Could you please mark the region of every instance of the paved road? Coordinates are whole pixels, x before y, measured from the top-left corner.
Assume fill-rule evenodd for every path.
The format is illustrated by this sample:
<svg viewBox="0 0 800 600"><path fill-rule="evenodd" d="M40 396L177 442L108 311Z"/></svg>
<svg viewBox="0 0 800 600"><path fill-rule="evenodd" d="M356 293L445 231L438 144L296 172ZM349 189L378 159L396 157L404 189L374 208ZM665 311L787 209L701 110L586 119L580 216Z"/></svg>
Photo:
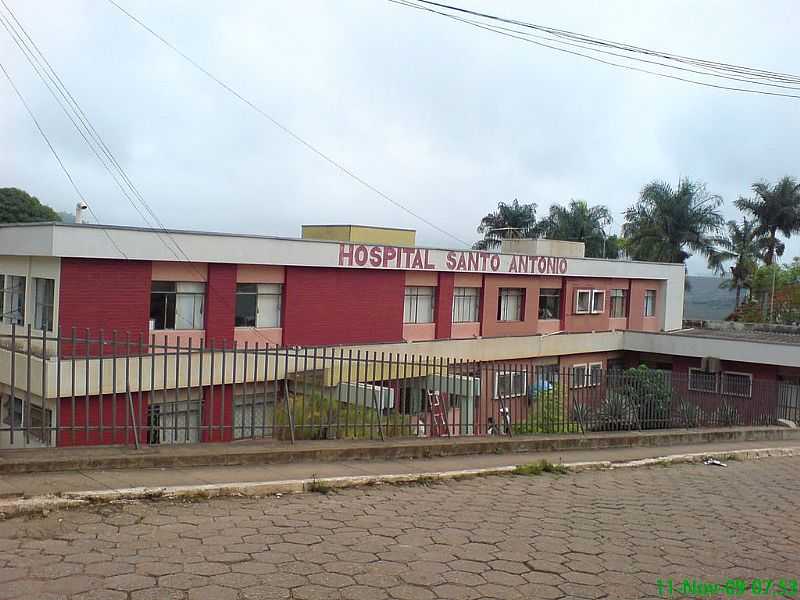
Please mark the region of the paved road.
<svg viewBox="0 0 800 600"><path fill-rule="evenodd" d="M380 487L334 493L252 499L245 498L179 503L136 503L57 513L41 519L0 521L0 599L169 600L361 599L594 598L658 598L657 579L723 581L731 578L800 579L800 458L733 463L727 468L689 465L556 476L484 478L423 486Z"/></svg>

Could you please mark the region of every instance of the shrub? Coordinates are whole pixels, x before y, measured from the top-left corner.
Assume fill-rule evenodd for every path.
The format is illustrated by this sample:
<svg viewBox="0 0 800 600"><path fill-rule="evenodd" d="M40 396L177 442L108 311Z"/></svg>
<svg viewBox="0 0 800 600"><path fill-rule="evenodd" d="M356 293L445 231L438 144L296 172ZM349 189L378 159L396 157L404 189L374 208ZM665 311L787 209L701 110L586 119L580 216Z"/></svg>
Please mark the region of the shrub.
<svg viewBox="0 0 800 600"><path fill-rule="evenodd" d="M412 421L410 416L394 413L382 414L376 409L352 403L339 402L336 398L327 397L323 394L313 393L306 395L295 393L290 395L290 405L295 430L294 435L297 440L311 440L326 439L330 436L339 439L375 438L380 436L379 421L385 437L395 437L408 436L414 433L410 427ZM285 400L277 405L275 418L277 427L276 436L287 440L290 436L290 423Z"/></svg>
<svg viewBox="0 0 800 600"><path fill-rule="evenodd" d="M705 418L705 414L701 407L685 399L681 399L678 404L675 419L675 423L680 426L687 428L695 428L703 425Z"/></svg>
<svg viewBox="0 0 800 600"><path fill-rule="evenodd" d="M528 395L531 402L529 413L525 421L514 423L511 428L515 434L536 433L561 433L578 431L577 425L569 420L565 413L565 402L566 398L562 386L554 385L548 390L534 390Z"/></svg>
<svg viewBox="0 0 800 600"><path fill-rule="evenodd" d="M668 428L671 423L672 388L669 373L642 366L625 370L622 375L609 378L609 384L607 394L607 400L612 400L606 407L606 411L611 417L627 418L627 411L633 411L636 417L632 419L640 429L647 429ZM618 402L615 398L623 399Z"/></svg>
<svg viewBox="0 0 800 600"><path fill-rule="evenodd" d="M742 421L738 411L735 405L727 400L723 400L719 407L714 412L712 420L715 425L724 426L732 426L741 425Z"/></svg>

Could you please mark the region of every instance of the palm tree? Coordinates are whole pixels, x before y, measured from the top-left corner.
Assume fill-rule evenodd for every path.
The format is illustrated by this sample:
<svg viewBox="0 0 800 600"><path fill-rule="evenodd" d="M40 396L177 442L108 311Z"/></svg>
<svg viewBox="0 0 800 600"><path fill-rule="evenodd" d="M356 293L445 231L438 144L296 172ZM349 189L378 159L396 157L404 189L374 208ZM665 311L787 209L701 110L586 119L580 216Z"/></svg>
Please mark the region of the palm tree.
<svg viewBox="0 0 800 600"><path fill-rule="evenodd" d="M767 239L764 250L763 259L766 265L772 265L776 257L783 254L785 246L777 237L778 232L788 237L795 233L800 231L800 185L794 178L786 176L773 186L764 181L754 183L751 188L755 194L755 198L748 198L740 197L735 203L740 210L750 213L754 217L758 233L766 235Z"/></svg>
<svg viewBox="0 0 800 600"><path fill-rule="evenodd" d="M727 278L720 284L721 288L736 289L735 307L739 308L742 289L751 289L752 277L763 254L767 239L763 234L759 234L755 222L743 219L741 225L732 220L727 223L727 235L715 238L714 242L717 247L717 251L709 260L709 267L717 273L725 275L725 263L734 262L730 269L731 278Z"/></svg>
<svg viewBox="0 0 800 600"><path fill-rule="evenodd" d="M719 210L723 200L720 196L710 194L703 183L681 178L676 189L664 181L652 181L643 188L638 201L626 210L622 231L627 251L632 259L684 263L694 252L711 259L715 255L714 240L724 220Z"/></svg>
<svg viewBox="0 0 800 600"><path fill-rule="evenodd" d="M537 225L537 233L549 239L577 241L585 242L586 257L617 258L619 253L618 243L607 244L608 238L604 228L612 222L611 214L608 208L604 206L590 206L583 200L571 200L567 208L560 205L554 205L550 207L548 216Z"/></svg>
<svg viewBox="0 0 800 600"><path fill-rule="evenodd" d="M534 236L536 221L536 203L521 204L515 199L509 204L499 201L496 211L489 213L481 219L477 232L483 234L483 238L474 244L475 249L494 249L500 246L502 239L509 238L528 238Z"/></svg>

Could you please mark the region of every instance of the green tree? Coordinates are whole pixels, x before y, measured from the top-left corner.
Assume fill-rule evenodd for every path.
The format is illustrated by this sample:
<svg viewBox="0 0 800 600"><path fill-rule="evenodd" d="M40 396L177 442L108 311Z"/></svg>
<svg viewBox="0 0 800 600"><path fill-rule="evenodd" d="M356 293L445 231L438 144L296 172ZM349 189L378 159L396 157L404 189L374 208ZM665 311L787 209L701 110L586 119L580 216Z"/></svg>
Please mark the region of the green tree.
<svg viewBox="0 0 800 600"><path fill-rule="evenodd" d="M725 264L734 262L730 269L730 277L726 277L720 285L721 288L736 290L735 307L739 308L742 289L750 289L751 280L757 268L766 244L766 237L762 234L758 233L756 223L743 219L741 224L732 220L727 223L727 235L715 238L714 243L718 251L709 258L709 265L717 274L726 275Z"/></svg>
<svg viewBox="0 0 800 600"><path fill-rule="evenodd" d="M41 203L37 198L18 188L0 188L0 223L21 223L30 222L61 221L61 217L50 207Z"/></svg>
<svg viewBox="0 0 800 600"><path fill-rule="evenodd" d="M763 259L766 265L772 265L776 256L781 256L785 248L785 244L776 237L779 232L788 238L794 233L800 232L800 184L793 177L785 176L772 187L768 182L762 181L753 184L752 189L755 194L753 198L740 197L735 203L739 209L753 216L757 225L757 232L767 238L763 253Z"/></svg>
<svg viewBox="0 0 800 600"><path fill-rule="evenodd" d="M607 207L598 205L590 207L585 200L571 200L568 206L554 205L550 207L548 216L541 220L537 225L536 229L537 233L549 239L575 241L584 242L586 256L598 258L617 258L619 254L619 245L616 236L608 236L604 230L612 221L611 213Z"/></svg>
<svg viewBox="0 0 800 600"><path fill-rule="evenodd" d="M509 204L499 201L496 211L489 213L483 217L477 231L485 237L474 244L475 249L496 249L501 245L502 239L515 238L529 238L535 236L536 216L536 203L521 204L515 199Z"/></svg>
<svg viewBox="0 0 800 600"><path fill-rule="evenodd" d="M714 240L724 222L719 209L722 203L722 197L708 193L704 184L684 178L679 181L677 188L673 188L668 182L652 181L643 188L637 202L626 210L622 231L627 251L632 258L642 260L683 263L694 253L698 253L711 260L715 254Z"/></svg>

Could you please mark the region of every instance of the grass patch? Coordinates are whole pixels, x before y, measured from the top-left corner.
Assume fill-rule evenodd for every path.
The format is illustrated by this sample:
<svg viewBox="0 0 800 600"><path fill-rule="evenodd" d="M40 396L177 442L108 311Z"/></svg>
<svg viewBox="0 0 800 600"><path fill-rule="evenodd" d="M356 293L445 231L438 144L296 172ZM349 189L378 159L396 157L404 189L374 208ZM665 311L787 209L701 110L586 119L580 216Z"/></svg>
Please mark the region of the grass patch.
<svg viewBox="0 0 800 600"><path fill-rule="evenodd" d="M735 461L739 461L741 460L739 456L740 455L733 454L729 454L723 458L723 461L728 462Z"/></svg>
<svg viewBox="0 0 800 600"><path fill-rule="evenodd" d="M543 459L540 461L523 465L517 465L512 472L514 475L529 476L537 476L543 473L566 474L568 471L564 465L560 464L554 464Z"/></svg>
<svg viewBox="0 0 800 600"><path fill-rule="evenodd" d="M308 490L309 492L318 493L326 495L332 492L333 488L327 484L321 481L317 478L316 474L313 474L311 483L309 485Z"/></svg>

